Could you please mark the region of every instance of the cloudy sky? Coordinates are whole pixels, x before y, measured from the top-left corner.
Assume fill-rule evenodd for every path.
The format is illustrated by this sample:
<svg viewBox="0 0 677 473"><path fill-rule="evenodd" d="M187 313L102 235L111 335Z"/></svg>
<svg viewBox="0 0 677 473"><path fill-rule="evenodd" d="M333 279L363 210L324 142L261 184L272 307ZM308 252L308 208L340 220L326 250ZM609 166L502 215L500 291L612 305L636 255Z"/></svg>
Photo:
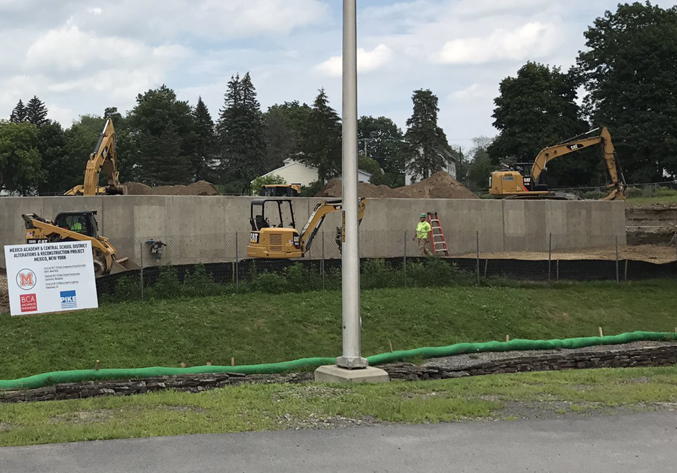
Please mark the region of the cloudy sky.
<svg viewBox="0 0 677 473"><path fill-rule="evenodd" d="M164 83L176 90L180 98L194 104L201 95L216 118L228 78L234 73L251 71L263 107L294 99L311 103L319 88L326 87L334 107L340 110L341 32L341 0L0 0L0 117L7 117L18 100L38 95L49 107L50 117L67 126L81 114L102 114L104 107L115 106L125 112L134 106L136 94ZM359 0L360 114L390 116L402 127L411 112L411 94L414 89L429 88L440 97L440 121L452 144L470 147L474 136L495 134L490 116L500 80L515 73L527 59L568 68L584 45L583 31L599 16L618 3L614 0ZM658 0L663 8L677 4L677 0Z"/></svg>

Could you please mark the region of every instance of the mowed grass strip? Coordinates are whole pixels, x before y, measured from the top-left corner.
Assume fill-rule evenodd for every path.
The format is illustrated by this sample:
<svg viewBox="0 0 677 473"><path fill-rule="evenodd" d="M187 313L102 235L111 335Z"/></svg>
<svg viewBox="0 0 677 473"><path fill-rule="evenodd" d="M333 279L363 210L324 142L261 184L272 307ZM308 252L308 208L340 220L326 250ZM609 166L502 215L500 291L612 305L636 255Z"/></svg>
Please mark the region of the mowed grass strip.
<svg viewBox="0 0 677 473"><path fill-rule="evenodd" d="M96 310L60 314L10 318L8 314L0 316L0 379L11 379L52 371L93 368L96 360L101 360L101 368L127 368L189 365L229 365L232 357L238 365L285 361L306 357L339 355L341 348L341 293L333 291L275 295L256 293L201 298L107 304ZM566 284L550 287L459 287L431 289L387 289L364 291L362 296L363 352L366 356L389 351L388 339L396 350L505 339L508 333L511 338L543 339L596 336L601 325L607 335L639 330L652 331L672 331L677 324L673 301L677 282L660 281L617 285L609 283Z"/></svg>
<svg viewBox="0 0 677 473"><path fill-rule="evenodd" d="M396 382L380 385L245 385L195 394L168 391L136 396L4 405L0 410L0 446L22 445L107 439L310 428L338 427L348 425L382 423L432 423L489 418L512 419L521 417L520 412L554 415L593 410L613 411L619 407L641 410L665 408L667 403L677 403L677 367L549 372L493 376L412 383Z"/></svg>

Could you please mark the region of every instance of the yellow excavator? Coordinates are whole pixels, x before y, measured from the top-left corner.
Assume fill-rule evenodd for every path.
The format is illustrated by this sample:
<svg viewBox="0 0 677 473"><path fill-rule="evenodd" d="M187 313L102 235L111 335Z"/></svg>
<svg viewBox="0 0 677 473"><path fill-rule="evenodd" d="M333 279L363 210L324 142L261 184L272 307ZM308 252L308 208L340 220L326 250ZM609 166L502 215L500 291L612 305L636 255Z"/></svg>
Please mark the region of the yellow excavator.
<svg viewBox="0 0 677 473"><path fill-rule="evenodd" d="M141 268L126 258L118 258L116 250L107 238L98 234L98 223L95 217L97 211L75 211L73 212L63 212L58 214L52 222L35 214L23 214L22 217L25 223L27 244L75 241L90 241L92 246L95 273L96 277Z"/></svg>
<svg viewBox="0 0 677 473"><path fill-rule="evenodd" d="M343 209L343 203L341 199L323 201L317 204L308 220L300 232L295 229L295 224L292 199L253 199L250 206L251 214L250 222L252 230L247 248L247 256L252 258L273 259L282 259L301 258L310 250L313 240L327 215ZM271 225L266 215L266 205L275 209L280 222L278 226ZM359 201L359 221L362 221L366 205L366 199L362 198ZM290 226L284 226L283 217L285 207L287 208L291 219ZM341 228L337 228L337 243L341 249Z"/></svg>
<svg viewBox="0 0 677 473"><path fill-rule="evenodd" d="M83 185L79 185L67 191L64 195L71 196L116 195L126 194L124 187L120 184L119 177L119 173L117 169L116 136L113 121L108 118L93 153L89 157L86 167L85 176ZM103 187L99 187L99 175L103 170L108 180L107 186Z"/></svg>
<svg viewBox="0 0 677 473"><path fill-rule="evenodd" d="M522 169L517 165L511 169L493 172L490 179L490 195L499 198L547 198L556 197L548 189L542 178L549 162L560 157L594 146L601 146L603 155L612 183L608 186L609 194L601 200L625 200L627 186L619 164L609 131L606 127L598 128L555 145L547 147L540 152L531 166L531 174L522 175Z"/></svg>

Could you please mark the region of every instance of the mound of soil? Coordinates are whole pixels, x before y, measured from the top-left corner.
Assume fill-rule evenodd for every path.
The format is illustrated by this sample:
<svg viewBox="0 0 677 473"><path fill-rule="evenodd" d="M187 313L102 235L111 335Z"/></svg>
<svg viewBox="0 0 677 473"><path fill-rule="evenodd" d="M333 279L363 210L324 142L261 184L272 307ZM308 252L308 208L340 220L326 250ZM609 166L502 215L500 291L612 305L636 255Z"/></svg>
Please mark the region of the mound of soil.
<svg viewBox="0 0 677 473"><path fill-rule="evenodd" d="M160 186L156 187L151 187L141 183L134 182L130 182L123 184L127 189L128 195L173 195L196 196L216 196L220 195L214 185L206 181L198 181L189 185Z"/></svg>
<svg viewBox="0 0 677 473"><path fill-rule="evenodd" d="M402 187L395 190L399 195L399 197L408 198L452 199L478 199L477 196L446 172L440 171L429 178L409 186Z"/></svg>
<svg viewBox="0 0 677 473"><path fill-rule="evenodd" d="M442 199L475 199L479 198L468 189L444 171L440 171L429 178L409 186L393 189L383 185L378 186L367 183L360 183L358 186L358 195L361 197L374 198L419 198ZM315 197L342 197L342 185L341 180L335 179L327 184Z"/></svg>

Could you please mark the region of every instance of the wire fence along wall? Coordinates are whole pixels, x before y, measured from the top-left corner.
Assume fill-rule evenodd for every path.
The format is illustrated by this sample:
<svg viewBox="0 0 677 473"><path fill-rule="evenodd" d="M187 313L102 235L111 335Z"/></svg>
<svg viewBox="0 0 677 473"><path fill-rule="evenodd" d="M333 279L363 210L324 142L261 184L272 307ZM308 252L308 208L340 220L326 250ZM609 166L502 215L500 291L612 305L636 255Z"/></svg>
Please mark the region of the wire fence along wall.
<svg viewBox="0 0 677 473"><path fill-rule="evenodd" d="M629 198L639 198L664 197L677 195L677 181L663 181L665 182L630 184L628 185L627 194ZM574 194L581 198L598 199L608 194L608 189L604 186L591 186L589 187L580 187L558 188L551 189L561 192Z"/></svg>
<svg viewBox="0 0 677 473"><path fill-rule="evenodd" d="M457 246L453 240L447 240L448 254L439 251L436 258L424 255L412 231L363 231L360 235L361 241L362 277L370 287L400 287L464 283L477 284L496 278L526 281L552 282L563 281L625 281L664 278L677 278L677 247L670 245L627 246L617 237L600 239L596 248L575 250L569 249L577 244L571 235L545 234L533 238L532 251L516 251L511 248L524 248L523 236L512 237L508 234L475 233L472 245L465 234L463 240L464 247ZM310 289L340 288L341 255L334 232L319 232L304 259L255 259L246 257L250 234L246 232L189 237L175 236L162 241L140 240L117 241L118 247L129 250L119 254L134 260L142 269L109 275L98 279L99 293L124 297L134 286L133 297L145 297L169 269L180 284L196 280L195 274L199 272L198 284L213 284L229 286L229 290L240 290L253 281L273 275L301 278L297 283ZM426 249L431 253L433 248L429 242ZM590 241L589 235L580 241ZM123 279L123 291L118 287Z"/></svg>

